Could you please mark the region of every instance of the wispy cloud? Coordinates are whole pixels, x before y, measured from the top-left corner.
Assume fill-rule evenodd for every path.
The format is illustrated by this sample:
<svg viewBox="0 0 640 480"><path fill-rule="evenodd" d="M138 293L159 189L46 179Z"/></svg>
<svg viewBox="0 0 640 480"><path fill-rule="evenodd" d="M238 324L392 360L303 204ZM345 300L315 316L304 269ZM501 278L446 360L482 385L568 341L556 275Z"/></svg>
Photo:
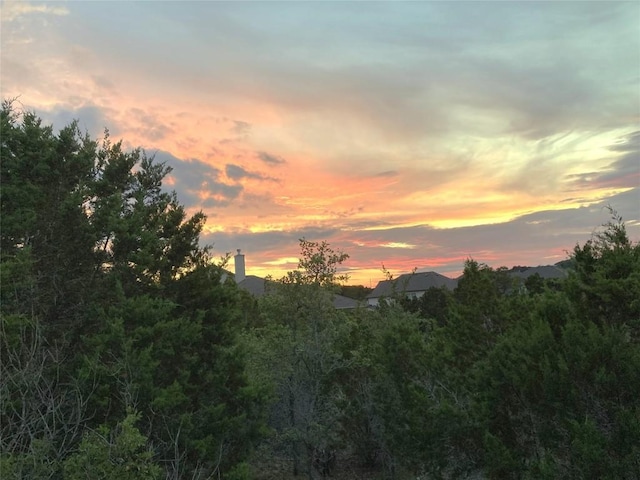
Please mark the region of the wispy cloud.
<svg viewBox="0 0 640 480"><path fill-rule="evenodd" d="M272 165L278 165L286 163L286 162L283 158L276 155L273 155L266 152L260 151L262 152L257 152L257 155L260 160L265 163Z"/></svg>
<svg viewBox="0 0 640 480"><path fill-rule="evenodd" d="M232 164L227 164L225 167L225 172L227 177L233 180L250 179L262 180L271 181L277 181L275 178L263 175L263 174L255 172L251 172L242 167L238 165Z"/></svg>
<svg viewBox="0 0 640 480"><path fill-rule="evenodd" d="M387 242L389 243L384 243L378 246L385 248L407 249L412 249L416 248L416 245L406 243L402 242Z"/></svg>
<svg viewBox="0 0 640 480"><path fill-rule="evenodd" d="M233 120L234 125L233 130L232 130L235 134L243 136L248 134L250 132L251 126L248 122Z"/></svg>
<svg viewBox="0 0 640 480"><path fill-rule="evenodd" d="M29 15L41 14L59 16L69 15L69 10L65 7L59 5L45 4L37 4L22 0L3 0L1 19L5 21L11 22L22 16Z"/></svg>
<svg viewBox="0 0 640 480"><path fill-rule="evenodd" d="M164 163L173 169L167 183L169 188L176 191L180 201L189 207L196 207L200 206L206 208L225 207L238 198L243 190L243 185L225 183L221 178L221 171L217 168L198 159L179 159L168 152L160 151L154 154L155 161Z"/></svg>

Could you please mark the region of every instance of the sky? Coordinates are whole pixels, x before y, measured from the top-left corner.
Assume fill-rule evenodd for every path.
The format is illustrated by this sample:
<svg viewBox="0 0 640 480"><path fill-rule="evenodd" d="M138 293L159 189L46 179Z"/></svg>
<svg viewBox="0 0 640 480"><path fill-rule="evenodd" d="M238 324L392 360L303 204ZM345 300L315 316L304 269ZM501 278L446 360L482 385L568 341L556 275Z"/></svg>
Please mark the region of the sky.
<svg viewBox="0 0 640 480"><path fill-rule="evenodd" d="M363 2L80 1L38 2L1 1L0 93L59 129L77 118L82 130L101 139L105 128L128 148L140 147L174 169L165 182L191 214L201 210L209 217L200 240L219 258L240 248L246 256L247 274L279 277L298 266L299 238L326 242L350 256L342 268L352 283L373 287L384 278L383 267L395 276L417 269L458 277L468 258L491 266L544 265L564 260L576 244L584 244L609 218L608 205L623 217L632 240L640 239L640 2L513 1Z"/></svg>

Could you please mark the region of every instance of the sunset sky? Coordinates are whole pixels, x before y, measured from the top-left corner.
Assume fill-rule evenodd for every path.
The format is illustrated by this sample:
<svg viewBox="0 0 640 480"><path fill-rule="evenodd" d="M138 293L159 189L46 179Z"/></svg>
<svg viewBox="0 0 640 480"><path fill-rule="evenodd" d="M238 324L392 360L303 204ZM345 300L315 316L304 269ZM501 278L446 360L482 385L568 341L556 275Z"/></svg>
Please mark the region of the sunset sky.
<svg viewBox="0 0 640 480"><path fill-rule="evenodd" d="M298 238L328 242L351 256L345 265L351 283L373 286L383 278L382 264L395 276L415 269L458 276L467 257L494 267L551 264L564 259L576 243L584 243L609 217L608 204L621 214L634 241L640 239L640 2L626 2L481 2L446 1L434 2L157 2L1 2L0 88L3 99L18 97L17 105L36 112L57 129L78 118L81 128L99 139L105 127L128 147L141 146L174 169L167 182L190 212L203 211L209 216L201 242L212 245L217 257L240 248L246 254L247 274L279 276L297 266Z"/></svg>

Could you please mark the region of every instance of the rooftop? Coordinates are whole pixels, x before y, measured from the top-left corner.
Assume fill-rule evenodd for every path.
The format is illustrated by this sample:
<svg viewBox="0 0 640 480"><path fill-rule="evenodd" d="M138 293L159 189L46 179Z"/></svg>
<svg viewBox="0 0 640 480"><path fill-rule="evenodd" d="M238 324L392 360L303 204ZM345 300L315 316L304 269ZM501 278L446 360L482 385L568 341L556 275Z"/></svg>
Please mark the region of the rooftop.
<svg viewBox="0 0 640 480"><path fill-rule="evenodd" d="M262 297L266 292L266 287L269 282L275 282L252 275L247 275L242 281L238 283L238 286L248 292L255 297ZM336 294L333 298L333 304L336 309L354 309L358 307L359 302L351 298Z"/></svg>
<svg viewBox="0 0 640 480"><path fill-rule="evenodd" d="M457 285L457 280L445 276L436 272L431 271L429 272L420 272L400 275L397 279L381 281L366 298L377 298L390 296L397 292L407 293L414 292L422 292L427 290L432 287L438 288L443 287L453 290Z"/></svg>

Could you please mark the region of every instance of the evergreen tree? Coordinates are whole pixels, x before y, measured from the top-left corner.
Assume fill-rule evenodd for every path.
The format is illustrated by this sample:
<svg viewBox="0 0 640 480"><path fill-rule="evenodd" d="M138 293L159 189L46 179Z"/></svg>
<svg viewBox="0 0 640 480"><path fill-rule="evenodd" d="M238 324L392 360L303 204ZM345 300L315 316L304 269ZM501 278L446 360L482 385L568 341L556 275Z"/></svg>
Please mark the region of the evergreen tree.
<svg viewBox="0 0 640 480"><path fill-rule="evenodd" d="M82 431L104 425L113 429L133 407L140 413L140 429L152 442L170 477L223 474L244 458L257 437L261 421L260 398L245 380L243 356L236 344L239 313L236 285L222 283L222 268L212 262L207 248L199 247L199 235L206 219L201 212L189 217L173 193L165 192L161 183L171 169L146 156L143 150L124 151L120 142L113 144L107 134L100 145L80 133L75 122L56 134L34 114L16 112L10 102L4 102L1 114L2 161L0 202L3 221L1 236L3 332L8 332L3 353L3 377L21 379L0 390L3 404L12 408L3 409L2 456L8 461L35 454L35 446L47 442L56 456L54 472L75 447ZM26 377L20 338L32 330L33 344L42 368ZM45 385L54 397L56 408L51 422L39 413L46 404L36 405L23 392L42 390Z"/></svg>
<svg viewBox="0 0 640 480"><path fill-rule="evenodd" d="M640 294L638 254L640 247L628 239L624 225L618 217L582 247L577 246L572 256L575 271L566 283L566 292L548 290L537 297L531 312L509 328L479 365L476 388L479 393L481 416L484 426L484 466L491 476L503 478L640 478L640 412L640 345L637 338L638 314L635 303Z"/></svg>

